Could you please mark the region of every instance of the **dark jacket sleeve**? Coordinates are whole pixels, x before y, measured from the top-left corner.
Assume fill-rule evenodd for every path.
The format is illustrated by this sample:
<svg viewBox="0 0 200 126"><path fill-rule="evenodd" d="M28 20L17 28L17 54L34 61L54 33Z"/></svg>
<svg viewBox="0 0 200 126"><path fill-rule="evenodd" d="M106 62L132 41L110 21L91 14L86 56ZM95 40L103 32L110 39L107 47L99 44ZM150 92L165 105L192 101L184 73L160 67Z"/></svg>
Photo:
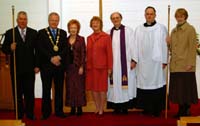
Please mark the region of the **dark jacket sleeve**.
<svg viewBox="0 0 200 126"><path fill-rule="evenodd" d="M85 66L86 58L86 47L84 37L81 37L81 64L80 65L84 67Z"/></svg>
<svg viewBox="0 0 200 126"><path fill-rule="evenodd" d="M3 53L7 54L11 54L12 50L11 52L11 45L13 40L12 39L12 34L11 30L7 30L9 31L6 31L5 38L3 43L2 48Z"/></svg>
<svg viewBox="0 0 200 126"><path fill-rule="evenodd" d="M34 53L35 61L35 67L39 67L39 56L38 43L38 37L37 39L38 32L35 30L33 30L34 39L33 37L34 41L33 42Z"/></svg>
<svg viewBox="0 0 200 126"><path fill-rule="evenodd" d="M45 46L47 46L45 42L48 40L45 40L45 36L44 38L45 34L45 31L43 30L45 29L41 30L38 32L37 39L37 47L40 54L39 56L43 55L41 56L44 57L48 59L50 62L50 60L52 56L47 47Z"/></svg>

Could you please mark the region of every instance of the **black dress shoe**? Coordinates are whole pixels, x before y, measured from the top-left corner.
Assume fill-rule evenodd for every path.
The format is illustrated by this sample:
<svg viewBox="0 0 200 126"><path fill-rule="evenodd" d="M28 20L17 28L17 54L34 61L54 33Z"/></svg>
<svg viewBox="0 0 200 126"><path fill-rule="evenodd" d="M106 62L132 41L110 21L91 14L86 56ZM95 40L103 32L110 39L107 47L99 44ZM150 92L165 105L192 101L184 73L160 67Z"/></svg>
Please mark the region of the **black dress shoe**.
<svg viewBox="0 0 200 126"><path fill-rule="evenodd" d="M47 120L49 117L49 115L42 115L40 119L43 120Z"/></svg>
<svg viewBox="0 0 200 126"><path fill-rule="evenodd" d="M121 112L122 114L127 115L128 113L128 109L122 109Z"/></svg>
<svg viewBox="0 0 200 126"><path fill-rule="evenodd" d="M179 114L177 114L173 116L173 118L178 119L179 119L181 115Z"/></svg>
<svg viewBox="0 0 200 126"><path fill-rule="evenodd" d="M28 119L33 120L37 120L35 116L34 115L32 116L27 116Z"/></svg>
<svg viewBox="0 0 200 126"><path fill-rule="evenodd" d="M76 110L75 107L71 107L71 110L70 115L75 115Z"/></svg>
<svg viewBox="0 0 200 126"><path fill-rule="evenodd" d="M155 112L151 115L155 117L159 117L160 116L160 112Z"/></svg>
<svg viewBox="0 0 200 126"><path fill-rule="evenodd" d="M61 114L56 114L56 116L60 118L64 118L68 116L67 115L63 113L59 113Z"/></svg>
<svg viewBox="0 0 200 126"><path fill-rule="evenodd" d="M82 107L78 107L77 110L77 116L81 116L82 114Z"/></svg>
<svg viewBox="0 0 200 126"><path fill-rule="evenodd" d="M18 114L18 119L21 119L19 120L23 119L24 115L25 114Z"/></svg>
<svg viewBox="0 0 200 126"><path fill-rule="evenodd" d="M113 114L120 114L120 110L118 109L114 109Z"/></svg>
<svg viewBox="0 0 200 126"><path fill-rule="evenodd" d="M23 116L18 116L19 121L20 120L23 119Z"/></svg>

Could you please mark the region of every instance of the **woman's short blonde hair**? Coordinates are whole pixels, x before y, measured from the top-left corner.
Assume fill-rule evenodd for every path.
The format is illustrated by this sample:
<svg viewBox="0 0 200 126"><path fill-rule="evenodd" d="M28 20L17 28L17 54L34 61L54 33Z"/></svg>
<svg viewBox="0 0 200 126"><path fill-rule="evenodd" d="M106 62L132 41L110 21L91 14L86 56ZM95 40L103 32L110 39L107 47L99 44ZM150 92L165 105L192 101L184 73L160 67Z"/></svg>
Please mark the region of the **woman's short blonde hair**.
<svg viewBox="0 0 200 126"><path fill-rule="evenodd" d="M97 16L93 16L91 20L90 21L90 26L92 29L92 22L95 21L99 21L100 23L100 28L102 31L103 27L103 22L101 18Z"/></svg>
<svg viewBox="0 0 200 126"><path fill-rule="evenodd" d="M180 9L177 9L175 13L175 17L177 17L179 15L184 15L185 16L185 20L187 20L188 16L188 14L187 10L183 8L178 8Z"/></svg>
<svg viewBox="0 0 200 126"><path fill-rule="evenodd" d="M72 19L68 22L67 27L69 32L70 30L70 25L75 24L77 27L78 28L77 33L79 33L81 25L80 25L79 21L75 19Z"/></svg>

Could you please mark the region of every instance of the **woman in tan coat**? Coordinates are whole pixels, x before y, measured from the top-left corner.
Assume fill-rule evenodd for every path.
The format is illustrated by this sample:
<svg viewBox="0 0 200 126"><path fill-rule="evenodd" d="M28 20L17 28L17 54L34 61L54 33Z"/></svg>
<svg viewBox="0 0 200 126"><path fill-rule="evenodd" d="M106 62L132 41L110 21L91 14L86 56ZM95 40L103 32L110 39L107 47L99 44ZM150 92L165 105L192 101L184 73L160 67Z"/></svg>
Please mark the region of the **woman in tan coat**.
<svg viewBox="0 0 200 126"><path fill-rule="evenodd" d="M196 63L196 33L194 27L187 22L188 15L187 11L183 8L178 8L175 13L175 17L177 22L177 26L172 30L170 39L168 39L168 43L170 48L171 53L170 68L170 79L169 94L169 98L171 102L176 103L179 105L179 110L176 116L175 117L185 116L189 116L190 114L190 105L198 102L197 89L196 79L195 75Z"/></svg>

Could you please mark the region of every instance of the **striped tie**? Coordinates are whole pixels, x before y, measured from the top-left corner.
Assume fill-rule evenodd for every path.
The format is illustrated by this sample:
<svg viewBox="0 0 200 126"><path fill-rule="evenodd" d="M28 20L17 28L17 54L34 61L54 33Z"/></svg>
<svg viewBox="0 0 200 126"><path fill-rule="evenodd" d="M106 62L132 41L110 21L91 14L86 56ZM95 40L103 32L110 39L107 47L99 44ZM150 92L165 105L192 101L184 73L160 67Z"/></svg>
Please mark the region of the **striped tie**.
<svg viewBox="0 0 200 126"><path fill-rule="evenodd" d="M25 41L25 29L21 29L21 36L23 40L24 43Z"/></svg>

